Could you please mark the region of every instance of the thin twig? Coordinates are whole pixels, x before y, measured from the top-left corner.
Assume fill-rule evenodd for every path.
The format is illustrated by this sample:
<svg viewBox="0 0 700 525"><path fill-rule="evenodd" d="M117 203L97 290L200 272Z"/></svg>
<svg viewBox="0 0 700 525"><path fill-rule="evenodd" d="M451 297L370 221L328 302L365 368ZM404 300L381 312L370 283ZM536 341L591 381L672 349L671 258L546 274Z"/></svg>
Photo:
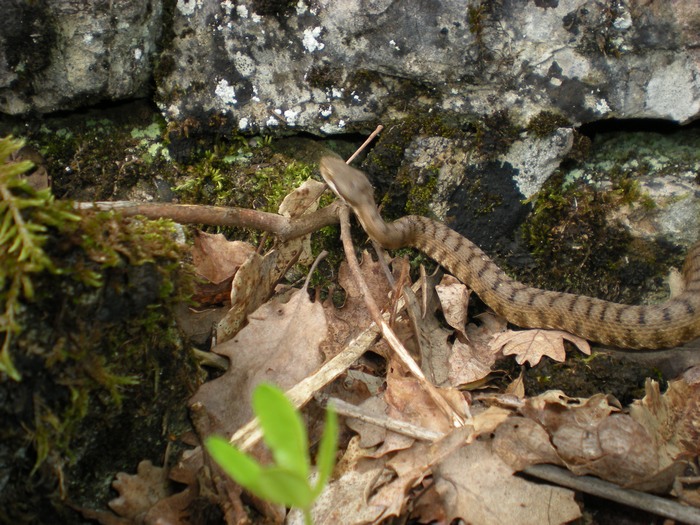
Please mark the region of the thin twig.
<svg viewBox="0 0 700 525"><path fill-rule="evenodd" d="M346 160L346 164L350 164L359 154L383 129L383 125L378 125L365 141L353 154L350 158Z"/></svg>
<svg viewBox="0 0 700 525"><path fill-rule="evenodd" d="M163 203L145 203L130 201L105 201L101 202L78 202L74 204L75 209L86 210L116 211L125 216L141 215L151 219L167 218L182 224L204 224L218 226L232 226L255 229L273 233L283 241L311 233L321 228L338 222L337 210L341 204L336 202L313 213L292 219L276 214L243 208Z"/></svg>
<svg viewBox="0 0 700 525"><path fill-rule="evenodd" d="M612 483L590 476L577 476L565 469L551 465L542 465L528 466L523 472L534 477L546 480L556 484L630 506L661 516L689 524L700 525L700 509L683 505L668 499L634 490L622 488Z"/></svg>
<svg viewBox="0 0 700 525"><path fill-rule="evenodd" d="M425 390L438 407L451 421L454 427L463 426L466 422L461 416L452 409L445 399L434 386L426 378L418 365L383 318L362 275L355 253L350 233L349 208L346 206L340 210L341 238L347 262L356 284L359 288L369 312L375 324L381 327L382 335L392 349Z"/></svg>
<svg viewBox="0 0 700 525"><path fill-rule="evenodd" d="M413 438L417 440L433 442L443 438L446 434L428 429L390 417L384 414L380 415L370 414L358 407L338 398L329 398L328 402L332 404L337 413L344 416L349 417L389 430L393 432Z"/></svg>

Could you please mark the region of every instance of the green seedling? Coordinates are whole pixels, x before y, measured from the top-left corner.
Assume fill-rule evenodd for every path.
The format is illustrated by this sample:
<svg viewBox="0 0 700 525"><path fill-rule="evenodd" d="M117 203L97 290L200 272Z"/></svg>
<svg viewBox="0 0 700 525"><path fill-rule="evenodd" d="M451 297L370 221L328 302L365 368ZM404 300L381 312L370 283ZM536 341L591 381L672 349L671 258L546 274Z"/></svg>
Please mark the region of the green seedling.
<svg viewBox="0 0 700 525"><path fill-rule="evenodd" d="M311 470L307 434L301 416L281 390L271 385L262 384L255 389L252 400L253 408L262 428L263 439L273 454L274 464L264 466L232 445L223 437L211 436L205 442L206 450L227 475L251 493L272 503L301 509L307 524L312 524L310 510L313 503L323 490L334 468L337 448L338 430L337 414L331 408L327 409L326 422L318 451L316 465L318 473L316 484L312 485L309 479Z"/></svg>

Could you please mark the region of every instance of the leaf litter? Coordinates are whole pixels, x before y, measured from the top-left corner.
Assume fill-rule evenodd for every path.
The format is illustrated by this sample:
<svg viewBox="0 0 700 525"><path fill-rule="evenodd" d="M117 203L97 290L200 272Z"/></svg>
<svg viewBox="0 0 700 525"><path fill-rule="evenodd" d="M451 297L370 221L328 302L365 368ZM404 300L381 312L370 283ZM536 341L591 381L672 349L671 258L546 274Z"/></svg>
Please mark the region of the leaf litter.
<svg viewBox="0 0 700 525"><path fill-rule="evenodd" d="M566 523L583 515L572 490L516 475L531 466L544 463L557 465L577 475L592 475L625 487L660 493L689 505L700 506L697 460L700 435L700 370L689 370L662 394L658 382L647 380L645 397L624 410L614 398L600 394L582 400L553 390L528 398L519 378L502 393L469 394L469 389L487 384L497 360L513 354L518 362L534 366L545 356L561 362L566 358L565 339L585 353L591 353L586 342L563 332L539 330L508 331L504 320L488 312L471 321L466 316L470 290L451 276L426 278L412 288L405 287L400 302L385 275L384 264L365 253L360 268L372 296L383 311L445 403L438 404L401 359L380 339L365 305L365 297L343 262L337 278L347 297L342 307L312 299L306 284L300 289L280 289L277 284L296 261L310 262L310 236L282 243L263 256L253 246L202 233L195 238L193 260L200 276L214 288L229 282L212 352L228 362L224 373L204 383L192 396L189 404L196 434L189 439L190 447L170 466L157 467L146 461L139 463L136 474L118 473L113 485L119 496L109 503L110 510L81 509L85 516L105 524L202 524L202 508L218 509L218 523L302 523L300 515L248 496L213 464L198 445L211 433L232 437L259 458L269 457L266 449L253 443L255 431L250 402L253 389L263 381L285 388L299 407L314 396L320 401L332 396L354 407L345 421L343 446L333 478L313 507L314 523L375 524L403 515L421 523L449 523L456 519L478 524ZM289 195L279 212L294 217L315 208L322 188L310 182ZM316 401L304 409L313 441L318 438ZM190 312L189 323L196 324L198 312ZM415 292L422 285L421 300Z"/></svg>

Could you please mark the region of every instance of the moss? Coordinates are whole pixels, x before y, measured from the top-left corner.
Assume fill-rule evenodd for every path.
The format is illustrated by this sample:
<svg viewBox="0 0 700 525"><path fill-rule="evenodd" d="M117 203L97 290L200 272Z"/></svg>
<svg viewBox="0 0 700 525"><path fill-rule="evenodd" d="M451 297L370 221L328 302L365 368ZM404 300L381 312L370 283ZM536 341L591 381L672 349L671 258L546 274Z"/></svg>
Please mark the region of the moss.
<svg viewBox="0 0 700 525"><path fill-rule="evenodd" d="M397 171L399 165L403 162L404 152L413 140L421 136L438 136L453 139L457 139L465 135L458 126L452 125L439 116L420 114L415 114L398 121L387 124L377 143L373 148L368 156L364 166L371 175L381 173L393 173Z"/></svg>
<svg viewBox="0 0 700 525"><path fill-rule="evenodd" d="M3 344L0 353L0 371L16 381L21 378L10 355L10 349L13 336L22 330L16 320L20 311L21 299L34 300L35 290L32 280L33 274L44 272L58 273L62 271L44 251L49 229L62 228L79 219L67 204L56 202L48 189L37 190L20 176L33 167L30 161L12 161L12 155L23 147L24 142L8 137L0 141L0 298L4 308L1 318L0 332L3 336Z"/></svg>
<svg viewBox="0 0 700 525"><path fill-rule="evenodd" d="M571 123L566 118L559 114L548 111L541 111L536 116L531 119L526 128L530 132L537 137L545 137L550 135L559 128L564 127L571 127Z"/></svg>
<svg viewBox="0 0 700 525"><path fill-rule="evenodd" d="M0 273L8 287L3 286L4 319L12 322L3 339L12 361L5 361L5 372L16 380L0 377L0 399L25 401L0 403L0 416L4 422L0 462L8 466L0 502L3 519L18 523L33 519L44 523L56 510L44 496L60 486L61 497L80 502L80 493L90 486L89 495L106 497L108 486L99 476L113 476L115 459L121 465L138 463L144 456L155 455L164 447L163 421L175 395L184 415L172 418L184 420L185 400L197 382L196 367L173 324L173 308L189 296L194 276L183 263L184 251L176 241L172 222L125 219L111 213L85 213L77 222L68 203L54 201L48 190L34 190L15 177L27 167L26 163L0 164L1 207L12 216L15 204L24 202L18 212L25 230L32 233L31 243L15 241L25 235L17 228L6 228L5 241L17 246L16 250L1 250ZM16 148L20 143L5 140L0 145ZM105 455L105 442L115 444ZM136 410L142 414L132 422Z"/></svg>
<svg viewBox="0 0 700 525"><path fill-rule="evenodd" d="M477 121L473 124L475 128L476 148L485 159L494 159L507 152L513 143L519 139L520 129L513 123L507 110L500 110L492 114L487 115Z"/></svg>
<svg viewBox="0 0 700 525"><path fill-rule="evenodd" d="M616 208L633 194L628 188L617 186L611 191L602 191L581 180L565 184L562 173L556 173L545 185L535 201L532 213L522 228L523 237L529 245L539 267L551 268L546 275L538 273L529 276L526 280L545 288L582 293L612 300L631 303L639 302L651 283L649 277L663 273L666 269L658 255L658 249L643 241L633 239L628 232L621 227L610 224L607 218L611 210Z"/></svg>
<svg viewBox="0 0 700 525"><path fill-rule="evenodd" d="M338 81L341 76L342 69L328 64L316 64L311 67L305 77L306 80L311 87L326 90L330 89L337 85Z"/></svg>
<svg viewBox="0 0 700 525"><path fill-rule="evenodd" d="M52 175L52 187L54 194L60 198L74 198L82 200L100 200L123 198L130 189L148 178L164 178L174 175L166 145L162 138L166 124L151 108L142 104L133 103L117 107L105 112L91 111L84 115L46 119L25 138L45 157L47 171Z"/></svg>
<svg viewBox="0 0 700 525"><path fill-rule="evenodd" d="M421 184L413 184L404 178L399 179L399 183L403 184L404 188L408 190L408 196L406 204L406 212L410 214L425 215L430 213L430 205L434 197L437 186L439 174L439 168L435 167L428 167L422 175L423 180Z"/></svg>
<svg viewBox="0 0 700 525"><path fill-rule="evenodd" d="M474 41L473 48L470 53L475 62L476 67L483 71L496 60L510 60L501 52L494 52L489 45L489 39L498 38L498 33L502 32L500 21L503 4L500 0L479 0L471 2L467 10L467 18L469 30L474 37Z"/></svg>
<svg viewBox="0 0 700 525"><path fill-rule="evenodd" d="M494 212L496 208L502 205L504 201L502 194L487 190L483 188L482 179L481 177L471 179L470 184L466 187L467 193L471 198L470 200L478 202L478 208L470 210L466 210L471 214L477 216L487 216Z"/></svg>
<svg viewBox="0 0 700 525"><path fill-rule="evenodd" d="M296 4L296 0L253 0L251 5L254 12L261 16L271 16L279 19L283 19L290 15L293 9Z"/></svg>
<svg viewBox="0 0 700 525"><path fill-rule="evenodd" d="M158 454L165 445L162 433L163 418L172 405L172 397L177 395L184 414L185 400L197 383L196 366L173 324L173 307L188 298L194 276L182 263L183 249L175 242L172 222L128 218L104 212L83 215L80 222L68 224L51 232L44 249L56 271L38 273L31 278L36 292L32 301L25 300L17 320L22 336L14 338L10 349L23 380L18 383L0 383L2 398L27 397L31 402L10 413L8 404L1 405L2 418L10 425L3 436L10 444L29 443L33 446L19 445L26 460L14 465L2 507L12 516L17 516L18 506L10 502L18 487L16 481L34 470L42 473L34 483L59 483L73 501L80 501L79 492L103 476L113 477L115 459L121 465L135 465L142 458ZM102 491L94 485L86 495L106 497L107 484ZM105 454L105 444L116 440L120 444ZM34 498L52 491L36 486Z"/></svg>

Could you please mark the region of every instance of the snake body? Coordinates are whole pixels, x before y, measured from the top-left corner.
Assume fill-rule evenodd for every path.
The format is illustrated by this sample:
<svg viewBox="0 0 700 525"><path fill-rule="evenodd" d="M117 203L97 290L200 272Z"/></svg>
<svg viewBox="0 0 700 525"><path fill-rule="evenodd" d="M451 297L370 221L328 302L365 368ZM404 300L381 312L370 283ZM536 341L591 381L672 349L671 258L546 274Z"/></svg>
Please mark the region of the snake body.
<svg viewBox="0 0 700 525"><path fill-rule="evenodd" d="M581 295L544 290L528 286L511 278L488 257L478 246L440 222L421 216L406 216L388 224L381 218L374 201L372 186L363 172L347 165L340 159L325 156L320 163L321 174L333 191L350 205L368 235L386 248L414 247L428 255L474 291L489 307L515 325L526 328L539 328L564 330L589 340L612 346L635 349L656 349L676 346L700 336L700 242L696 243L688 254L683 268L684 290L681 294L663 303L655 305L626 305Z"/></svg>

